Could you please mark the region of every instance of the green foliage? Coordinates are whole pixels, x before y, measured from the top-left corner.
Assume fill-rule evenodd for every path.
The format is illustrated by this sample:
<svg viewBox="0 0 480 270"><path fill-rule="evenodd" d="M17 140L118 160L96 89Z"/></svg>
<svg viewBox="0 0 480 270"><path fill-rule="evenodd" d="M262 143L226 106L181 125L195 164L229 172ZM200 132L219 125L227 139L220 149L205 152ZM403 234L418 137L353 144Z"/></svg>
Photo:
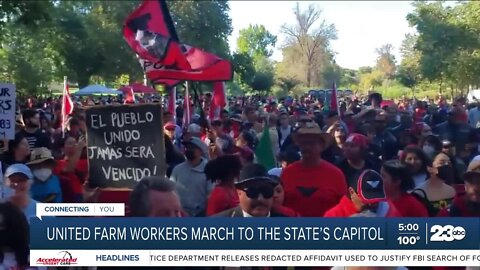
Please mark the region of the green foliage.
<svg viewBox="0 0 480 270"><path fill-rule="evenodd" d="M209 1L168 1L169 8L180 40L184 43L201 48L225 58L229 56L229 47L227 41L233 29L229 15L229 4L227 1L215 0Z"/></svg>
<svg viewBox="0 0 480 270"><path fill-rule="evenodd" d="M238 74L238 83L244 86L244 92L263 92L264 94L269 92L274 83L274 69L273 62L267 57L271 56L272 52L271 48L275 46L276 40L276 36L267 31L263 25L250 25L248 28L240 30L240 34L237 40L237 52L233 54L233 63L235 72Z"/></svg>
<svg viewBox="0 0 480 270"><path fill-rule="evenodd" d="M2 46L0 50L0 59L3 63L0 67L0 76L16 84L19 90L29 94L34 94L43 90L52 82L63 82L63 76L68 76L70 82L78 82L80 88L92 83L101 83L111 86L118 85L117 79L124 74L128 74L130 82L143 80L143 72L134 53L125 42L121 31L126 17L141 1L89 1L46 0L42 1L0 1L0 16L6 19L0 27L2 31ZM169 1L168 3L179 37L182 42L198 47L230 59L227 39L232 30L231 21L228 14L229 6L227 1ZM41 27L34 27L41 22Z"/></svg>
<svg viewBox="0 0 480 270"><path fill-rule="evenodd" d="M235 73L238 74L240 81L246 84L250 84L252 82L255 75L255 67L253 61L253 60L248 54L244 53L234 53L232 57L232 62Z"/></svg>
<svg viewBox="0 0 480 270"><path fill-rule="evenodd" d="M479 15L480 7L479 3L475 1L470 1L466 2L460 2L453 7L447 7L441 2L416 2L414 11L407 17L410 24L415 27L418 33L418 38L415 43L415 49L420 52L419 63L421 76L431 81L439 80L454 89L466 90L471 85L478 85L480 82L480 63L479 65L480 40L478 37L480 33Z"/></svg>
<svg viewBox="0 0 480 270"><path fill-rule="evenodd" d="M25 26L31 29L37 29L40 24L49 20L50 16L49 12L52 7L51 1L26 1L4 0L0 0L0 21L0 30L6 25L13 23L17 24L21 26ZM1 32L0 33L0 40L4 38Z"/></svg>
<svg viewBox="0 0 480 270"><path fill-rule="evenodd" d="M302 82L305 86L310 87L325 85L323 73L325 69L333 59L333 54L330 49L330 41L337 38L337 32L334 24L328 24L325 20L321 19L321 11L311 4L306 10L301 10L298 2L294 10L296 20L295 24L291 25L286 24L282 26L282 33L286 35L286 43L283 48L283 60L279 70L283 72L277 76L281 78L286 78L293 76L294 79ZM320 20L320 24L317 28L312 26Z"/></svg>
<svg viewBox="0 0 480 270"><path fill-rule="evenodd" d="M271 56L277 40L277 37L269 32L263 25L249 25L249 27L244 29L240 30L239 36L237 40L237 48L238 52L247 54L254 59Z"/></svg>

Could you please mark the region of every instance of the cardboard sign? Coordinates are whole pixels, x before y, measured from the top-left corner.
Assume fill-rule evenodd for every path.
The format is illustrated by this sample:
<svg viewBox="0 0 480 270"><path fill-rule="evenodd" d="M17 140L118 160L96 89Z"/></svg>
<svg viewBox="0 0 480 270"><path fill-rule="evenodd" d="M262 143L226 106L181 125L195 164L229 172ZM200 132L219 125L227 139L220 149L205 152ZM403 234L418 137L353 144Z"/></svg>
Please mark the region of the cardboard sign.
<svg viewBox="0 0 480 270"><path fill-rule="evenodd" d="M15 85L11 84L0 84L0 139L4 139L13 140L15 136L15 126L16 104L16 89Z"/></svg>
<svg viewBox="0 0 480 270"><path fill-rule="evenodd" d="M161 106L157 104L140 104L138 105L119 105L91 107L86 110L87 137L89 168L89 181L91 186L103 188L132 188L145 176L159 175L162 171L160 162L162 153L161 146L164 142L160 132L161 126Z"/></svg>

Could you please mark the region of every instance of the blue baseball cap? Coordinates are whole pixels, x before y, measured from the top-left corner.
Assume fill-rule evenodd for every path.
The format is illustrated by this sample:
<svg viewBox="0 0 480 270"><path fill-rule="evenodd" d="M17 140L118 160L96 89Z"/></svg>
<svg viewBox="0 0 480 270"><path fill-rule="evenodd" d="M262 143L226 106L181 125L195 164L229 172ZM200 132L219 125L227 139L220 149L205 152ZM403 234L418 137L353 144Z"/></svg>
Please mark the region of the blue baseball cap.
<svg viewBox="0 0 480 270"><path fill-rule="evenodd" d="M9 177L14 174L19 173L20 173L26 176L29 180L33 179L33 175L29 167L24 164L18 163L16 164L14 164L8 167L5 173L5 177Z"/></svg>

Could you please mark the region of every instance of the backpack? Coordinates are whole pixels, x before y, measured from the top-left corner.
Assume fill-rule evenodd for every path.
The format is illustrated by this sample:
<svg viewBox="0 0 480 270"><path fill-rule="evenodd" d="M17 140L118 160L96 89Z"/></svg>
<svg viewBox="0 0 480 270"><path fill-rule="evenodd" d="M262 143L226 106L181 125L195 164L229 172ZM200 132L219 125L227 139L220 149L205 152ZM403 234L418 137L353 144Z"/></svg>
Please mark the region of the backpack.
<svg viewBox="0 0 480 270"><path fill-rule="evenodd" d="M410 194L413 196L420 202L424 205L427 210L429 217L434 217L436 216L438 211L436 209L430 202L428 199L428 197L424 190L420 189L415 189L410 192Z"/></svg>

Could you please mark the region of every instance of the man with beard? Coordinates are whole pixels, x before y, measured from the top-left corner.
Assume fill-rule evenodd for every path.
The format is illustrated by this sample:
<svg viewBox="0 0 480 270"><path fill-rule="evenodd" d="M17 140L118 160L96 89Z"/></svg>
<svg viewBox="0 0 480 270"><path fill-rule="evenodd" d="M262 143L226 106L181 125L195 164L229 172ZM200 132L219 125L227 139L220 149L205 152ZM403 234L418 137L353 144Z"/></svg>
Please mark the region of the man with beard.
<svg viewBox="0 0 480 270"><path fill-rule="evenodd" d="M267 171L264 166L257 164L250 164L243 168L240 174L239 180L235 184L235 185L239 199L239 206L225 211L214 216L217 217L287 217L272 210L274 190L274 187L279 184L278 180L268 175Z"/></svg>
<svg viewBox="0 0 480 270"><path fill-rule="evenodd" d="M177 183L177 190L180 197L181 203L187 213L191 216L204 216L208 197L213 188L213 184L209 181L207 181L204 169L208 161L205 157L208 153L208 148L200 139L192 137L188 141L184 141L186 161L178 165L174 168L170 177L170 180Z"/></svg>
<svg viewBox="0 0 480 270"><path fill-rule="evenodd" d="M299 148L302 156L300 161L295 162L283 170L281 177L284 186L285 194L285 199L284 206L288 207L299 213L303 217L322 217L327 210L338 204L340 200L347 192L347 186L345 178L341 170L321 158L322 151L332 144L333 139L329 134L323 133L319 126L315 123L311 121L305 123L296 130L293 138L296 144Z"/></svg>
<svg viewBox="0 0 480 270"><path fill-rule="evenodd" d="M356 133L354 133L349 135L345 142L343 150L344 155L345 159L338 163L337 166L344 174L346 178L348 187L351 187L356 190L356 187L358 178L363 171L367 169L371 169L377 172L381 171L380 170L380 160L377 158L369 154L367 150L368 148L368 140L366 136Z"/></svg>
<svg viewBox="0 0 480 270"><path fill-rule="evenodd" d="M464 175L465 188L465 192L458 193L451 204L451 206L442 210L437 216L444 217L480 217L480 160L473 160L469 165L467 171Z"/></svg>
<svg viewBox="0 0 480 270"><path fill-rule="evenodd" d="M40 113L35 110L28 109L23 112L22 116L25 126L19 133L20 135L24 136L27 140L31 149L43 147L51 149L51 138L47 135L46 131L40 128Z"/></svg>

